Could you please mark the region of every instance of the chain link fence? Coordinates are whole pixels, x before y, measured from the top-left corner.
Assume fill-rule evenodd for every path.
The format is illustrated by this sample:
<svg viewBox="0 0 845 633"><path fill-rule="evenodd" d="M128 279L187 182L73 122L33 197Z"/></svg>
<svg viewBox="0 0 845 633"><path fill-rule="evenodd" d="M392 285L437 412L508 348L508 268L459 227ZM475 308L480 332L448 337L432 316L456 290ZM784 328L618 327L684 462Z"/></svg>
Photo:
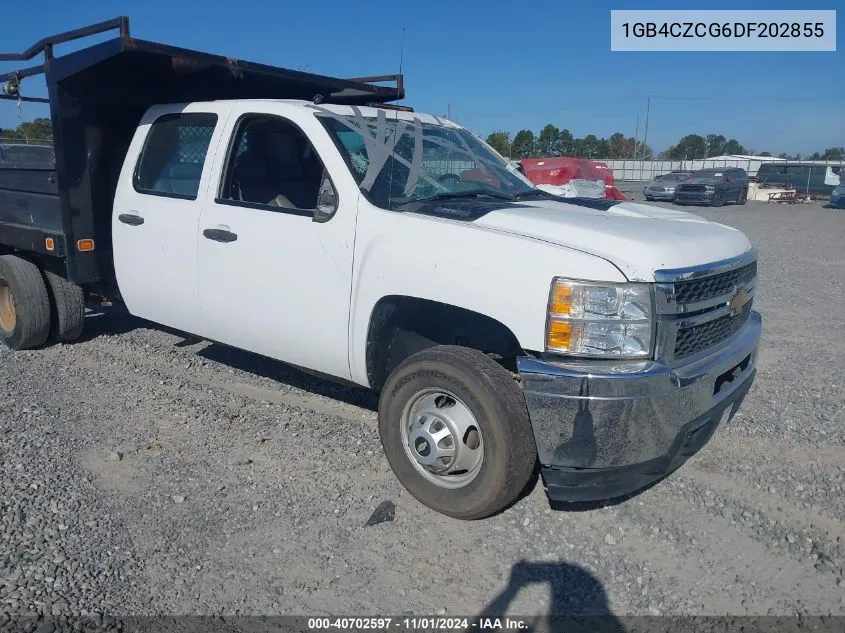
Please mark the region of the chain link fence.
<svg viewBox="0 0 845 633"><path fill-rule="evenodd" d="M54 142L52 138L18 137L20 136L4 136L0 135L0 145L27 145L46 146L53 147Z"/></svg>
<svg viewBox="0 0 845 633"><path fill-rule="evenodd" d="M668 173L672 171L693 171L701 169L734 167L744 169L751 176L756 176L761 164L773 162L791 166L796 165L811 165L830 166L837 174L845 165L845 161L787 161L779 159L741 159L717 159L677 160L673 161L663 160L644 161L636 160L602 160L613 171L616 181L645 182L654 180L655 176Z"/></svg>

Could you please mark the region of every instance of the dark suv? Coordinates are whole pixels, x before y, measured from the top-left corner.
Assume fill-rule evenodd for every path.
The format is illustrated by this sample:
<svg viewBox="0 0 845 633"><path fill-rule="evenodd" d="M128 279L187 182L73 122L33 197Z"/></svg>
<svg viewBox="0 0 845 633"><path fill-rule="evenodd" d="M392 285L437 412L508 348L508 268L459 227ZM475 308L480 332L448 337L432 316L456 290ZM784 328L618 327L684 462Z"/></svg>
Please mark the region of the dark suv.
<svg viewBox="0 0 845 633"><path fill-rule="evenodd" d="M747 199L748 187L748 179L746 171L739 168L714 168L695 171L688 179L681 182L675 187L674 202L678 204L708 204L714 206L720 206L725 203L732 202L744 205Z"/></svg>

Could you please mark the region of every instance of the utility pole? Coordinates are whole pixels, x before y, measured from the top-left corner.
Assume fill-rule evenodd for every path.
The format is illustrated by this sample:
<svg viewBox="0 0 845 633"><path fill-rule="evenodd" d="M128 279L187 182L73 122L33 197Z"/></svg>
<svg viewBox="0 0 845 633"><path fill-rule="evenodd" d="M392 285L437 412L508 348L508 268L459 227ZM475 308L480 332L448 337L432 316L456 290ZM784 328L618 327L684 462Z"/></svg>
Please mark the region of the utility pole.
<svg viewBox="0 0 845 633"><path fill-rule="evenodd" d="M639 118L639 113L637 113L637 116L635 132L635 142L633 154L633 160L636 160L638 147L638 140Z"/></svg>
<svg viewBox="0 0 845 633"><path fill-rule="evenodd" d="M641 160L645 159L645 153L647 145L647 139L649 123L650 111L650 93L647 100L647 110L646 115L644 135L644 139L641 147L642 151L642 156ZM641 174L640 178L642 179L642 163L641 166Z"/></svg>
<svg viewBox="0 0 845 633"><path fill-rule="evenodd" d="M644 139L642 145L643 153L647 145L647 138L649 125L650 107L650 95L649 93L647 103L647 108L645 124Z"/></svg>
<svg viewBox="0 0 845 633"><path fill-rule="evenodd" d="M450 103L448 104L447 105L447 119L451 121L452 120L451 113L451 103Z"/></svg>

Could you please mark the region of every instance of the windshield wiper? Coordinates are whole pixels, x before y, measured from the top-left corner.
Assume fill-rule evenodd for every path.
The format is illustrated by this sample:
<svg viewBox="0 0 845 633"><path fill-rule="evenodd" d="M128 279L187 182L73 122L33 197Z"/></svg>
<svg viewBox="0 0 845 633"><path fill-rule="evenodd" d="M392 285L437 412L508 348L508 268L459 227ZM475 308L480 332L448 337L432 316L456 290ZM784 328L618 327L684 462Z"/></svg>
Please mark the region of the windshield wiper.
<svg viewBox="0 0 845 633"><path fill-rule="evenodd" d="M484 189L474 189L465 191L451 192L442 192L429 197L418 200L418 202L422 202L440 200L446 200L456 198L479 197L490 197L492 198L511 201L516 199L513 195L501 192L492 191Z"/></svg>
<svg viewBox="0 0 845 633"><path fill-rule="evenodd" d="M392 209L395 210L402 210L414 205L420 205L436 201L442 201L454 199L471 198L482 198L487 197L507 201L515 201L517 198L510 194L482 189L475 189L466 191L450 192L441 192L428 197L412 200L399 204Z"/></svg>
<svg viewBox="0 0 845 633"><path fill-rule="evenodd" d="M545 191L539 189L535 189L524 193L518 194L514 197L517 200L521 200L531 198L555 198L560 197Z"/></svg>

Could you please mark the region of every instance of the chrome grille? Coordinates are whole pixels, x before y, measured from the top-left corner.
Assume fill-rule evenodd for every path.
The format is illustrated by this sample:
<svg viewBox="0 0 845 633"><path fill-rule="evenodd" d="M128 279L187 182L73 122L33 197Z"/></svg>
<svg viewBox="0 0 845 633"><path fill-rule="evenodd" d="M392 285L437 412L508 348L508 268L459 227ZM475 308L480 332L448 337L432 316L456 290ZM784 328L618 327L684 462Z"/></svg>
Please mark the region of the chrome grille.
<svg viewBox="0 0 845 633"><path fill-rule="evenodd" d="M725 340L737 332L748 319L751 311L751 301L749 301L739 313L733 316L727 315L702 324L678 330L674 348L674 358L680 358L691 355Z"/></svg>
<svg viewBox="0 0 845 633"><path fill-rule="evenodd" d="M739 331L750 317L755 292L757 270L756 251L752 250L741 257L714 263L706 267L656 271L656 310L658 316L656 358L667 363L693 356L727 340ZM738 296L743 300L742 293L746 293L744 306L732 305Z"/></svg>
<svg viewBox="0 0 845 633"><path fill-rule="evenodd" d="M739 287L743 286L756 277L757 271L757 261L737 269L705 278L674 283L674 289L675 301L680 304L702 301L727 294Z"/></svg>

